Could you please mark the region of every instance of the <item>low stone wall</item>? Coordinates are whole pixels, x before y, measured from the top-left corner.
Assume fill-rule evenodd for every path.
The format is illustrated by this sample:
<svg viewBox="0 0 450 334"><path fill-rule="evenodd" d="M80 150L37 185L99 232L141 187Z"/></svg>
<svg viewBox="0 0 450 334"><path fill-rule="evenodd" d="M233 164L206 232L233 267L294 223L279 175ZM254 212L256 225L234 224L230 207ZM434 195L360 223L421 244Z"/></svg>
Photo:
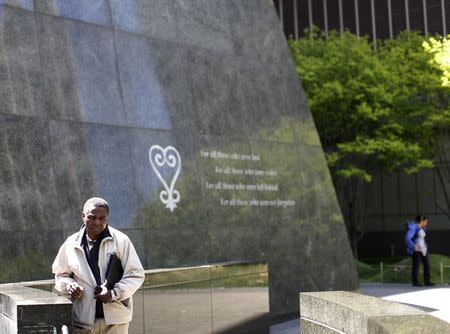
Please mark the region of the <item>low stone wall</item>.
<svg viewBox="0 0 450 334"><path fill-rule="evenodd" d="M0 286L0 334L26 334L30 333L52 334L56 333L61 334L65 334L69 332L72 322L72 303L66 298L51 292L25 286L26 284L19 283L15 284L6 284Z"/></svg>
<svg viewBox="0 0 450 334"><path fill-rule="evenodd" d="M450 333L450 324L413 307L395 302L351 292L343 291L327 291L325 292L316 292L300 293L300 308L301 330L302 334L334 334L338 333L359 334L390 334L419 333L423 334L430 333Z"/></svg>

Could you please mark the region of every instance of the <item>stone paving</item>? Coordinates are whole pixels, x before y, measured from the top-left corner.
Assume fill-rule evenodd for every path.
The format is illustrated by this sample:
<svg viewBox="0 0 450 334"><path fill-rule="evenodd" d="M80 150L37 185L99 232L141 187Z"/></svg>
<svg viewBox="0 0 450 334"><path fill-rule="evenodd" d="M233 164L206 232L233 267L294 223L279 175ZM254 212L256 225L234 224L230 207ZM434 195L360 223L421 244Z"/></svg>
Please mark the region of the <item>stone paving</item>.
<svg viewBox="0 0 450 334"><path fill-rule="evenodd" d="M432 315L445 321L450 322L450 287L447 285L438 285L431 287L414 287L408 284L386 283L365 283L361 285L361 289L365 294L378 297L385 299L415 306Z"/></svg>

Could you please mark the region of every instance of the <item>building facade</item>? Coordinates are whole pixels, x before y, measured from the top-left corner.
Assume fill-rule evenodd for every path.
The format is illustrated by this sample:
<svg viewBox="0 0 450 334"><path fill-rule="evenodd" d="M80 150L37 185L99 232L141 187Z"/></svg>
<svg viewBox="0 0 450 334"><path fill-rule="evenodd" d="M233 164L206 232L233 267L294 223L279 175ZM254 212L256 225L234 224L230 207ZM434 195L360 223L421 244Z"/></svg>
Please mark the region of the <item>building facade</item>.
<svg viewBox="0 0 450 334"><path fill-rule="evenodd" d="M442 153L434 170L424 170L415 175L406 175L402 173L387 174L379 173L371 184L356 185L358 199L356 208L348 209L347 193L336 184L336 189L345 220L357 222L348 227L349 233L356 241L358 256L405 255L404 242L405 222L419 214L424 214L430 217L430 232L428 236L431 252L447 254L450 250L447 241L450 237L450 138L447 132L444 136ZM341 32L348 30L360 36L366 36L376 43L384 39L392 38L401 31L406 30L418 31L425 35L430 36L437 34L446 35L450 33L450 0L274 0L285 34L294 38L303 37L314 25L328 34L332 29Z"/></svg>
<svg viewBox="0 0 450 334"><path fill-rule="evenodd" d="M327 33L331 30L343 31L348 30L360 36L368 36L373 40L391 38L401 31L406 30L420 31L426 35L440 34L447 35L450 31L450 1L446 0L273 0L276 7L286 35L298 38L304 34L306 29L311 29L314 25Z"/></svg>

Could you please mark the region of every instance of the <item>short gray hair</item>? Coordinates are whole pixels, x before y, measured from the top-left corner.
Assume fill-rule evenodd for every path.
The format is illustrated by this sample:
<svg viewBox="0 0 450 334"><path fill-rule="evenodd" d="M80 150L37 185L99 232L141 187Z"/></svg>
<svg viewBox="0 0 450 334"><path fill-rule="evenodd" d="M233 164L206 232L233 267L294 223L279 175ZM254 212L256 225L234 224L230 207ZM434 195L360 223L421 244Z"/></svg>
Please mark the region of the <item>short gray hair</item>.
<svg viewBox="0 0 450 334"><path fill-rule="evenodd" d="M88 213L94 209L97 208L102 207L106 209L106 213L109 214L109 206L106 200L103 199L98 197L92 197L86 201L83 207L83 213L87 214Z"/></svg>

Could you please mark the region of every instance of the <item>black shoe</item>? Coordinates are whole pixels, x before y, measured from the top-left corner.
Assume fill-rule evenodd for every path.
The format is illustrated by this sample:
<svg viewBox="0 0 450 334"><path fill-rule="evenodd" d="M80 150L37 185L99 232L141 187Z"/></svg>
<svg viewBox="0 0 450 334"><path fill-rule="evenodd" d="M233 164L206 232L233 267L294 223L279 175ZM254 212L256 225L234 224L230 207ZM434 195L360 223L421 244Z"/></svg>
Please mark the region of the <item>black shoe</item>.
<svg viewBox="0 0 450 334"><path fill-rule="evenodd" d="M435 286L435 283L430 282L428 282L424 284L426 285L424 286Z"/></svg>
<svg viewBox="0 0 450 334"><path fill-rule="evenodd" d="M424 285L418 282L416 282L411 284L414 286L422 286Z"/></svg>

